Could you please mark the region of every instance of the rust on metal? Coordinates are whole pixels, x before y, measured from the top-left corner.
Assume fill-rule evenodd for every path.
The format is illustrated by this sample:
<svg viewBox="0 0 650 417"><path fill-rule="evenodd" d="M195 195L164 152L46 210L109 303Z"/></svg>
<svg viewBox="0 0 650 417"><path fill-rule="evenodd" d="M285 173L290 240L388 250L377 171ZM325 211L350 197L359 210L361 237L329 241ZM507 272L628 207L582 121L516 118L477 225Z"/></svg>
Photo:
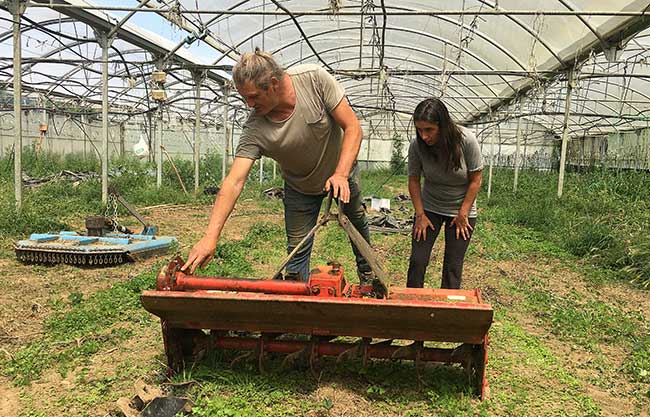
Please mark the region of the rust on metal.
<svg viewBox="0 0 650 417"><path fill-rule="evenodd" d="M373 285L353 285L344 278L344 267L334 262L313 269L308 282L222 278L218 277L195 277L179 271L184 261L178 257L159 273L156 291L143 291L141 301L146 310L161 318L165 348L171 371L184 368L186 358L196 357L197 352L218 348L249 351L236 357L234 362L252 358L263 372L266 352L287 353L284 363L305 358L312 369L320 356L335 356L338 361L358 357L365 363L371 358L415 361L419 376L420 363L431 361L462 364L476 384L477 393L484 399L487 383L485 371L487 360L488 333L493 317L492 305L483 303L479 290L461 290L389 287L384 298L377 298ZM456 348L436 348L424 345L424 341L460 343ZM311 336L309 341L277 339L286 334ZM360 338L357 344L333 340L340 336ZM229 337L231 331L261 335L257 337ZM393 344L394 340L411 340L410 345Z"/></svg>

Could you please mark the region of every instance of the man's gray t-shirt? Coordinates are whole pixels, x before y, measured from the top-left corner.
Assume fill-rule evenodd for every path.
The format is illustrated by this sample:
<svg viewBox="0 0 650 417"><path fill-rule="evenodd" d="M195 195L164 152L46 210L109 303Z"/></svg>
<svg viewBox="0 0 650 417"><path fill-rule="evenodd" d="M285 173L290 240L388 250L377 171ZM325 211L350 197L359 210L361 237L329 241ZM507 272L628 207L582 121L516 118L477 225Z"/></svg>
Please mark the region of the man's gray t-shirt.
<svg viewBox="0 0 650 417"><path fill-rule="evenodd" d="M287 70L294 87L296 98L296 103L293 113L284 121L276 122L252 112L245 124L235 156L251 159L258 159L263 155L278 161L285 182L294 189L304 194L317 195L323 193L325 181L333 174L338 163L342 140L342 130L329 113L336 108L344 97L344 90L333 77L318 65L306 64Z"/></svg>
<svg viewBox="0 0 650 417"><path fill-rule="evenodd" d="M455 217L458 213L466 194L469 182L468 173L482 170L483 166L480 146L474 134L468 129L460 126L463 137L461 145L462 155L460 160L461 166L459 170L446 170L446 162L441 156L436 157L432 152L436 148L431 148L415 139L410 143L408 157L408 176L424 176L424 182L422 188L422 195L424 210L445 216ZM473 202L468 217L472 218L477 217L476 202Z"/></svg>

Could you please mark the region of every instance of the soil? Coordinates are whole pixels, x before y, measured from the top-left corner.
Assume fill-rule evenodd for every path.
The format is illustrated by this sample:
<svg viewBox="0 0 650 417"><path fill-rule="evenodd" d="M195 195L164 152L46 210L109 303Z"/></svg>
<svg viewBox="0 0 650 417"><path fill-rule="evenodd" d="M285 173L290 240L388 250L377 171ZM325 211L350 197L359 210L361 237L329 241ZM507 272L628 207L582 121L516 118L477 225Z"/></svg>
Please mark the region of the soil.
<svg viewBox="0 0 650 417"><path fill-rule="evenodd" d="M578 273L563 266L559 261L533 258L519 261L493 261L475 256L466 263L464 275L464 288L480 287L486 301L507 309L528 333L536 336L561 359L563 367L581 381L584 389L606 416L648 416L649 401L640 404L630 396L635 387L615 373L628 353L618 346L599 346L600 352L595 353L566 343L550 333L550 326L541 323L517 307L521 300L503 288L504 280L523 283L540 282L548 290L562 296L574 291L588 299L596 299L615 304L619 308L641 313L650 320L650 300L644 292L635 290L623 283L595 286ZM94 355L91 362L62 376L57 370L50 370L37 381L23 387L16 387L8 379L0 379L0 417L16 417L29 408L38 410L48 416L109 415L116 412L115 400L133 395L133 382L141 378L150 383L161 383L161 377L151 370L160 368L159 363L163 360L161 335L156 325L144 328L133 328L139 334ZM51 313L51 306L54 300L67 298L72 292L87 295L106 288L116 282L127 280L153 268L162 258L156 258L105 269L86 269L63 265L48 267L19 264L13 256L11 241L2 241L0 249L0 269L4 272L0 284L0 355L11 355L41 334L44 321ZM211 211L211 206L173 206L148 209L145 216L158 227L162 235L174 235L179 241L179 253L186 253L201 236ZM313 415L346 416L363 416L372 414L365 397L335 385L323 385L309 395L310 399L321 404L326 398L333 399L331 411ZM225 227L222 235L224 239L235 240L243 238L253 217L257 220L264 218L277 223L283 222L281 215L265 211L250 200L241 201ZM438 284L443 245L436 244L429 269L429 282ZM598 380L604 375L612 385L605 389L589 382ZM537 377L542 384L561 387L561 382ZM391 247L377 247L380 256L390 256ZM583 365L596 360L602 363L600 367Z"/></svg>

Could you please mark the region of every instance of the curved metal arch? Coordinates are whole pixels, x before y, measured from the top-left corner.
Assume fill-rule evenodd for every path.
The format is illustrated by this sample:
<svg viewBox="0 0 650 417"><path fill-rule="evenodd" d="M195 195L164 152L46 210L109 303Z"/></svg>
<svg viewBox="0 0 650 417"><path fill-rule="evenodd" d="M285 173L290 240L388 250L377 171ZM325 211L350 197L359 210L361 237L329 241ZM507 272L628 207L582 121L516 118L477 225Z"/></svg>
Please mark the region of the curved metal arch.
<svg viewBox="0 0 650 417"><path fill-rule="evenodd" d="M596 37L600 43L603 50L606 49L606 42L601 36L581 14L575 15ZM563 0L557 0L566 8L571 11L575 11L577 10L569 1Z"/></svg>
<svg viewBox="0 0 650 417"><path fill-rule="evenodd" d="M407 28L397 28L401 32L412 33L439 41L452 45L455 49L460 49L458 45L443 38ZM486 62L480 57L479 57L470 51L465 50L466 53L480 63L491 70L496 70L491 64ZM286 48L293 46L302 40L296 40L273 51L273 53L279 52ZM443 60L446 59L438 54L426 51L418 48L416 50ZM319 36L323 34L328 34L334 32L341 32L340 28L319 33L313 36ZM496 75L506 83L511 90L516 91L510 83L501 75ZM358 44L357 44L334 48L337 49L344 49L350 47L358 48ZM295 61L287 66L287 68L305 60L305 57ZM329 49L320 52L324 53L332 51L334 49ZM345 30L357 30L360 28L351 28L349 29L342 29ZM311 58L315 55L313 54L306 56ZM396 46L401 48L403 46ZM475 78L479 79L476 75Z"/></svg>
<svg viewBox="0 0 650 417"><path fill-rule="evenodd" d="M560 64L564 65L563 61L544 40L536 35L528 26L524 24L518 19L506 14L506 17L514 22L540 43ZM277 21L273 24L253 33L234 46L234 48L238 48L245 43L256 36L258 36L263 32L271 28L285 24L291 27L291 18ZM487 42L503 52L508 56L523 69L526 67L515 58L503 47L498 43L492 40L480 31L473 31L479 36ZM430 17L434 17L438 19L457 26L463 27L464 25L446 16L437 16L433 12ZM386 6L390 9L405 11L413 10L411 8L391 6ZM496 5L483 0L478 1L496 10ZM213 64L216 64L222 60L223 56L216 60ZM353 6L346 6L342 8L353 8ZM468 14L473 14L469 11ZM478 12L474 14L479 15ZM360 29L358 26L356 29Z"/></svg>
<svg viewBox="0 0 650 417"><path fill-rule="evenodd" d="M243 108L237 105L237 102L241 102L243 100L239 96L235 94L231 94L228 99L229 105L235 108ZM177 81L169 82L166 85L169 87L173 87L179 84L184 84L191 85L186 81L191 80L192 76L190 74L187 78L179 79ZM143 101L147 99L147 97L142 97L133 103L136 106L142 105ZM188 89L181 91L183 92L187 92L191 91L189 87ZM203 107L205 103L200 105L200 107ZM177 93L174 97L178 96ZM137 82L141 83L142 81Z"/></svg>
<svg viewBox="0 0 650 417"><path fill-rule="evenodd" d="M47 52L39 57L41 59L45 59L51 56L74 47L82 45L86 43L93 43L96 41L93 39L86 40L80 41L75 41L69 44L66 44ZM26 68L21 71L23 75L27 74L34 66L39 64L39 62L36 62L25 65Z"/></svg>
<svg viewBox="0 0 650 417"><path fill-rule="evenodd" d="M132 54L143 53L143 49L133 49L122 52L117 48L111 45L111 48L116 52L109 54L108 58L119 56L124 66L125 71L127 76L132 76L128 68L129 63L126 62L124 55ZM79 65L61 77L69 77L82 70L83 69L100 74L99 73L91 68L84 67L83 65ZM114 78L118 76L118 72L108 76ZM52 90L58 86L54 85L49 91L54 91ZM96 84L93 88L94 89L98 88Z"/></svg>
<svg viewBox="0 0 650 417"><path fill-rule="evenodd" d="M439 69L427 64L416 61L410 59L406 62L412 62L425 67L432 69L439 70ZM352 58L347 58L339 60L331 61L334 63L346 62L347 61L357 59L357 56ZM482 84L497 97L497 95L492 88L479 79ZM477 99L483 102L483 103L487 105L487 102L482 98ZM449 87L450 89L458 94L455 88ZM470 87L464 87L471 91ZM389 58L392 59L394 58ZM458 83L461 84L463 83Z"/></svg>
<svg viewBox="0 0 650 417"><path fill-rule="evenodd" d="M35 24L31 23L27 25L20 25L20 33L22 34L31 30L40 30L39 26L48 26L53 24L64 23L74 23L79 21L72 18L67 17L60 19L53 19ZM0 42L3 42L13 37L13 29L5 32L0 33Z"/></svg>
<svg viewBox="0 0 650 417"><path fill-rule="evenodd" d="M403 62L410 62L426 67L437 70L439 69L429 65L416 60L411 59L397 58L390 57L384 59L399 60ZM476 75L471 75L487 89L493 93L496 98L498 96L492 88ZM335 50L351 48L356 48L356 45L349 45L349 46L333 48L327 50L323 50L322 53L326 53ZM355 56L354 58L348 58L337 60L332 61L333 64L344 62L355 59L359 58ZM405 46L398 46L399 48L420 51L418 48L414 48ZM460 83L459 84L470 90L472 89L464 86L464 83L460 82L456 76L449 76ZM483 103L487 105L487 102L482 98L478 99L484 102ZM452 87L448 87L453 91L456 92L456 89ZM310 58L313 54L302 59ZM293 62L289 67L295 64L297 62ZM435 79L431 78L432 80L436 81ZM478 110L478 107L475 109Z"/></svg>
<svg viewBox="0 0 650 417"><path fill-rule="evenodd" d="M75 67L62 76L58 83L57 83L47 91L50 92L62 85L65 78L69 79L73 74L82 70L83 69L96 74L101 74L101 72L96 70L91 67L84 67L77 63ZM120 51L115 48L115 52L109 54L109 58L119 56L123 58L122 60L125 65L126 73L128 76L130 73L126 67L129 64L124 60L123 55L133 53L142 53L143 50L139 49L134 49L123 52ZM100 87L102 83L99 83L92 86L87 86L88 92L80 96L81 99L86 98ZM118 72L114 72L116 73L109 74L109 78L122 78L123 76ZM61 65L74 65L64 63Z"/></svg>
<svg viewBox="0 0 650 417"><path fill-rule="evenodd" d="M650 94L646 94L637 89L630 88L628 87L624 87L637 94L645 99L650 103ZM648 83L650 83L650 79L643 78L639 78L639 80ZM596 79L598 80L600 78L587 78L590 79ZM632 75L630 75L631 78L636 78ZM614 85L619 86L619 83ZM608 78L605 76L601 78Z"/></svg>
<svg viewBox="0 0 650 417"><path fill-rule="evenodd" d="M594 85L590 85L587 89L587 96L591 90L594 93L602 94L606 98L618 98L604 90L600 90L592 87L600 85L598 84ZM594 99L595 104L600 105L609 110L614 114L618 112L613 108L606 102L601 101L597 99ZM585 100L582 105L584 108L590 100ZM635 110L639 110L631 104L627 104L632 108ZM576 103L576 108L578 105ZM592 108L591 106L588 108Z"/></svg>
<svg viewBox="0 0 650 417"><path fill-rule="evenodd" d="M390 88L391 92L400 91L413 92L418 93L422 92L426 93L421 95L415 94L420 97L420 101L425 98L431 96L430 92L418 87L418 86L412 84L410 85L404 85L403 89L401 84L398 89L397 86L391 86ZM354 94L355 90L359 89L363 89L367 87L369 83L359 83L345 88L347 96L350 92L350 94ZM469 112L469 109L465 105L454 99L452 100L448 100L454 103L447 106L453 108L457 113L456 104L462 107ZM410 100L410 99L398 96L396 97L402 100ZM345 85L345 82L340 84Z"/></svg>
<svg viewBox="0 0 650 417"><path fill-rule="evenodd" d="M528 33L528 34L539 42L556 60L561 66L565 65L564 61L560 58L550 46L540 37L535 34L534 31L516 17L504 13L505 17L512 21ZM497 4L486 0L477 0L478 2L486 5L491 8L495 10L497 9ZM479 15L478 13L475 14Z"/></svg>
<svg viewBox="0 0 650 417"><path fill-rule="evenodd" d="M394 110L400 110L407 113L412 112L412 110L418 103L422 101L422 98L407 97L409 98L402 98L401 103L397 105L395 109L388 108L384 108L385 111L390 112ZM376 99L376 97L366 95L360 96L356 95L358 96L354 96L354 101L350 106L354 108L357 104L358 105L369 100ZM450 109L453 109L454 113L458 111L451 105L449 105ZM351 90L351 94L354 95L354 94Z"/></svg>
<svg viewBox="0 0 650 417"><path fill-rule="evenodd" d="M478 57L474 53L469 50L463 49L454 41L417 30L403 27L392 26L386 28L387 30L410 33L440 41L453 46L457 51L461 49L483 64L487 67L493 69L490 65L485 63L482 58ZM521 62L507 49L497 42L493 40L486 35L479 31L475 31L485 42L494 47L513 61L521 70L526 70L525 65ZM358 31L360 26L345 28L338 28L310 34L310 39L314 37L335 32L351 30ZM296 39L280 47L272 52L275 53L292 46L299 42L305 41L303 38L296 38ZM457 25L459 25L457 21L441 16L437 16L440 20ZM247 41L263 33L268 27L250 35L245 41ZM358 22L349 20L345 20L354 24ZM280 30L281 23L277 23L278 30ZM312 20L317 23L320 20ZM292 26L287 22L287 26Z"/></svg>

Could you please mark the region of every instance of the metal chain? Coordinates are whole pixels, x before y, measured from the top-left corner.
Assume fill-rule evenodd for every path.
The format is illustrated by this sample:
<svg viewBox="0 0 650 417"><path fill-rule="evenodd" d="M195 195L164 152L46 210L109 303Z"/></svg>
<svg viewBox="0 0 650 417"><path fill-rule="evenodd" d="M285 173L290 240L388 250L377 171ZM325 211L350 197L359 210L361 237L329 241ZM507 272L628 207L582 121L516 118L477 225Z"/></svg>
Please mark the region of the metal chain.
<svg viewBox="0 0 650 417"><path fill-rule="evenodd" d="M109 218L113 223L115 227L119 226L118 215L118 204L117 197L111 192L108 197L108 201L106 207L105 217ZM110 212L112 207L112 213Z"/></svg>

